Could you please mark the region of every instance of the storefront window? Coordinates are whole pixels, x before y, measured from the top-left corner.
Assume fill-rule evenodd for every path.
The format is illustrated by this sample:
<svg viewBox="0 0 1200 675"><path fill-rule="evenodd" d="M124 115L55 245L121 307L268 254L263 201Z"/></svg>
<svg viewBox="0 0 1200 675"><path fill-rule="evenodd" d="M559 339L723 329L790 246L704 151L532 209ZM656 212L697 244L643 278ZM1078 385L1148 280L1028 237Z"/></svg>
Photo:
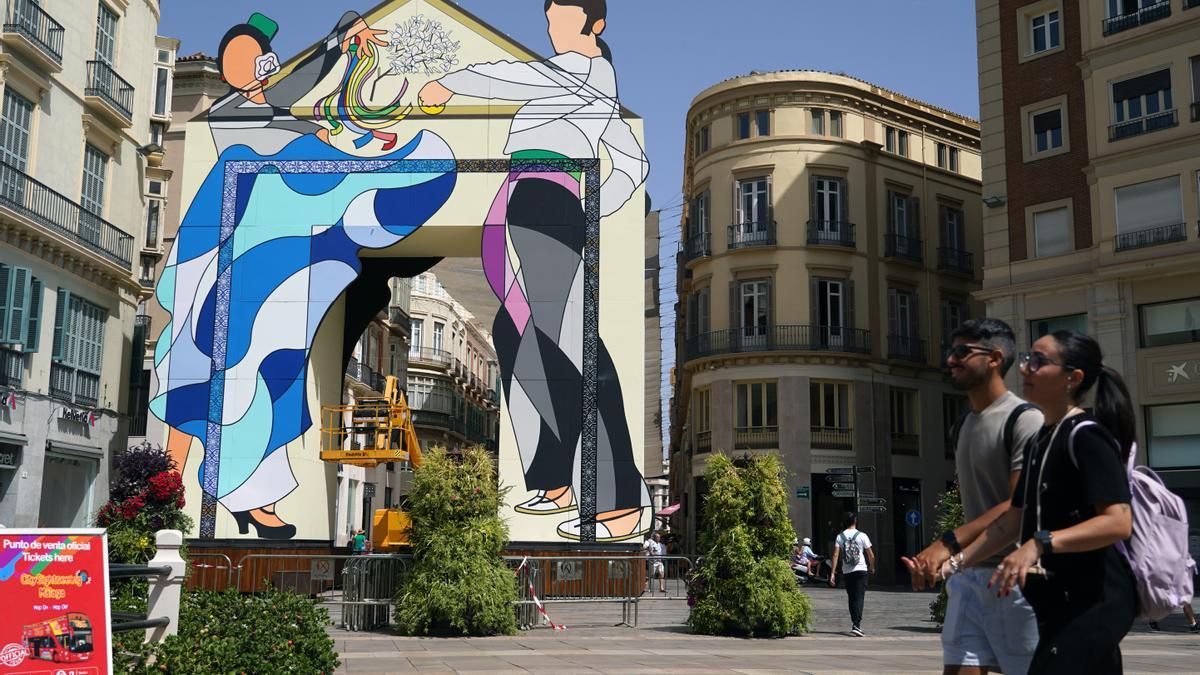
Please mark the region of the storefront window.
<svg viewBox="0 0 1200 675"><path fill-rule="evenodd" d="M1052 317L1030 321L1030 343L1044 336L1062 330L1067 330L1082 333L1088 333L1087 313L1080 314Z"/></svg>
<svg viewBox="0 0 1200 675"><path fill-rule="evenodd" d="M1153 406L1147 408L1147 428L1149 464L1154 469L1189 468L1200 467L1200 456L1197 456L1196 448L1200 446L1200 402L1180 404Z"/></svg>
<svg viewBox="0 0 1200 675"><path fill-rule="evenodd" d="M1149 347L1200 342L1200 298L1190 299L1139 306L1141 339L1143 347Z"/></svg>
<svg viewBox="0 0 1200 675"><path fill-rule="evenodd" d="M98 469L98 460L78 456L46 452L42 482L43 487L39 515L39 527L86 527L93 510L93 487Z"/></svg>

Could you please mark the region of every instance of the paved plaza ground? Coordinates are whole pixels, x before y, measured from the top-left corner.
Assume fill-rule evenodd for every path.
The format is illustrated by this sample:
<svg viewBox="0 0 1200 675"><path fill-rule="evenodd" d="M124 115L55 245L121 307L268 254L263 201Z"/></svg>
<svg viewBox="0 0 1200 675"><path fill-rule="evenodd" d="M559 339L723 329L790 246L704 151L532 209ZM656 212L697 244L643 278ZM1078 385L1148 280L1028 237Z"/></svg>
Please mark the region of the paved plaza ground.
<svg viewBox="0 0 1200 675"><path fill-rule="evenodd" d="M354 633L331 629L344 665L338 672L355 673L692 673L833 673L846 672L928 673L941 671L939 632L928 620L928 605L934 596L899 590L870 590L863 623L867 638L851 638L843 589L809 588L816 615L814 630L806 636L776 640L755 640L693 636L686 631L687 606L683 600L643 600L639 605L639 628L620 626L621 608L613 604L550 605L550 618L567 626L562 632L539 627L512 637L463 639L406 638L384 633ZM1183 673L1200 671L1200 634L1188 634L1182 613L1161 622L1163 631L1153 634L1141 620L1122 645L1126 673Z"/></svg>

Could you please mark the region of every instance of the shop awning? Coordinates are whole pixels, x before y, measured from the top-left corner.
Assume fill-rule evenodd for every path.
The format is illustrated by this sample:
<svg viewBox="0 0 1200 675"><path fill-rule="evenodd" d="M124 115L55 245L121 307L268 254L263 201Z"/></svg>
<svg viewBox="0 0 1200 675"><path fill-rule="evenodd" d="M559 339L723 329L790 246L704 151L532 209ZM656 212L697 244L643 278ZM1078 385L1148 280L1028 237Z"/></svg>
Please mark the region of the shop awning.
<svg viewBox="0 0 1200 675"><path fill-rule="evenodd" d="M680 508L681 504L677 503L666 507L660 510L656 515L656 517L668 517L676 513Z"/></svg>

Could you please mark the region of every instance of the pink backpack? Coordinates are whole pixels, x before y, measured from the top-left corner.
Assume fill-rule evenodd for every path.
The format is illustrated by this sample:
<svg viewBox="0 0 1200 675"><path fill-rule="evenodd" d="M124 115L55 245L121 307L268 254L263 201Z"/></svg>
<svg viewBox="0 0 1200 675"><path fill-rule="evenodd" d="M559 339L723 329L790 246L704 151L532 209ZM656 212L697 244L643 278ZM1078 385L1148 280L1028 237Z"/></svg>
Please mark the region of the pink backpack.
<svg viewBox="0 0 1200 675"><path fill-rule="evenodd" d="M1118 542L1117 546L1129 562L1134 573L1138 597L1138 617L1154 621L1165 617L1192 599L1196 565L1189 552L1187 514L1183 500L1166 488L1160 477L1147 466L1134 466L1137 448L1135 443L1131 450L1127 468L1134 515L1132 537L1126 542ZM1085 420L1072 429L1068 445L1072 461L1078 467L1073 441L1079 429L1098 423Z"/></svg>

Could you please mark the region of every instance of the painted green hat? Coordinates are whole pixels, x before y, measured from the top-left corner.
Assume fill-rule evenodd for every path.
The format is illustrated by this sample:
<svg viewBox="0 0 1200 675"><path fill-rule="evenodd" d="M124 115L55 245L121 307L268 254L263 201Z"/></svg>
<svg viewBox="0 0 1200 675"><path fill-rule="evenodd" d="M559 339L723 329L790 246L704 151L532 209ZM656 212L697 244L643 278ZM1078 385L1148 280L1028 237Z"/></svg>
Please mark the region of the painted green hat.
<svg viewBox="0 0 1200 675"><path fill-rule="evenodd" d="M257 12L252 14L246 23L250 26L260 31L266 37L268 41L272 40L277 33L279 26L275 21L260 13Z"/></svg>

